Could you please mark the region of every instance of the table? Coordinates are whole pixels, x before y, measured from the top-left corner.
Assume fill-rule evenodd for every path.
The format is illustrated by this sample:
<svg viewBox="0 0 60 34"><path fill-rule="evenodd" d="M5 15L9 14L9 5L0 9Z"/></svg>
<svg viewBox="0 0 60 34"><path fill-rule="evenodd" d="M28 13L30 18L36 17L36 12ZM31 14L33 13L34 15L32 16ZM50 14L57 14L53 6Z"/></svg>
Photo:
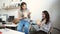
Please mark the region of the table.
<svg viewBox="0 0 60 34"><path fill-rule="evenodd" d="M2 24L1 23L0 28L5 28L3 27L8 28L15 30L16 30L17 26L17 24Z"/></svg>
<svg viewBox="0 0 60 34"><path fill-rule="evenodd" d="M12 22L11 24L0 24L0 27L5 26L5 27L17 27L17 24L13 24ZM10 22L9 22L10 23Z"/></svg>
<svg viewBox="0 0 60 34"><path fill-rule="evenodd" d="M0 32L2 32L2 34L26 34L24 32L20 32L13 30L5 28L6 29L0 29Z"/></svg>
<svg viewBox="0 0 60 34"><path fill-rule="evenodd" d="M13 24L6 24L3 26L10 27L17 27L17 25Z"/></svg>

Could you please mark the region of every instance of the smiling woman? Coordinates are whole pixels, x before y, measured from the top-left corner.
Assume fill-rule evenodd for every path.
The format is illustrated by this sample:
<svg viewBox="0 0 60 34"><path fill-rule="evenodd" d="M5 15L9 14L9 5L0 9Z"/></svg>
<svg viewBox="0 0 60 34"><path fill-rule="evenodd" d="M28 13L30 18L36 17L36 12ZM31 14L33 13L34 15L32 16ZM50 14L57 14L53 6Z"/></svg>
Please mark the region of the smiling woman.
<svg viewBox="0 0 60 34"><path fill-rule="evenodd" d="M50 30L52 25L51 26L52 22L51 24L50 17L48 11L44 10L42 13L42 20L40 21L41 20L37 20L37 25L33 26L36 30L35 34L49 34ZM47 20L47 18L48 18L48 19Z"/></svg>
<svg viewBox="0 0 60 34"><path fill-rule="evenodd" d="M30 13L27 7L27 4L24 2L22 2L20 6L21 8L18 13L19 13L20 18L17 19L21 19L20 20L18 24L17 29L19 32L23 32L23 29L22 29L24 26L24 30L25 34L28 34L29 30L29 22L30 18L28 17L30 17Z"/></svg>

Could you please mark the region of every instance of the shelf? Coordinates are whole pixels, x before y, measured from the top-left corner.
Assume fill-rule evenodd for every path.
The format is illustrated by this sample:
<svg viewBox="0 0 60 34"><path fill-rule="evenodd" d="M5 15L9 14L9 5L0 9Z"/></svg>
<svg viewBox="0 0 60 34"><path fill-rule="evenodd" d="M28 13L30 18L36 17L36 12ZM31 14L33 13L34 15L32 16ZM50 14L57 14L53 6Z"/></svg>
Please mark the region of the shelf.
<svg viewBox="0 0 60 34"><path fill-rule="evenodd" d="M19 7L8 7L10 8L7 7L2 9L7 10L19 9Z"/></svg>

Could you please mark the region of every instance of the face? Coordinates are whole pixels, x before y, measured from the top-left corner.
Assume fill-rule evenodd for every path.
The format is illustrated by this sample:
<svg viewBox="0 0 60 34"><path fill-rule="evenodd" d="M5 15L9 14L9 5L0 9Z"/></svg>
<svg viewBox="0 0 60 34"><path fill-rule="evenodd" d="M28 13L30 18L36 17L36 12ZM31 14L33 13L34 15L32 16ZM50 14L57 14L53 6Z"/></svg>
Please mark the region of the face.
<svg viewBox="0 0 60 34"><path fill-rule="evenodd" d="M24 11L26 9L26 5L23 5L22 8Z"/></svg>
<svg viewBox="0 0 60 34"><path fill-rule="evenodd" d="M46 14L42 13L42 18L45 19L45 15Z"/></svg>

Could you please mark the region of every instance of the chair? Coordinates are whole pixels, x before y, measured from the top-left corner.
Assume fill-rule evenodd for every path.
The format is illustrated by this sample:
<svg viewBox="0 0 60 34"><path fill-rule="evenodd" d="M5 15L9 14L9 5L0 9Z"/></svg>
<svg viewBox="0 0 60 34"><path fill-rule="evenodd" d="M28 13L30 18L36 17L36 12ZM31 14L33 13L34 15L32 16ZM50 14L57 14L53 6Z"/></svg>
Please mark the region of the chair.
<svg viewBox="0 0 60 34"><path fill-rule="evenodd" d="M53 28L54 27L51 27L49 32L48 33L48 34L52 34Z"/></svg>

